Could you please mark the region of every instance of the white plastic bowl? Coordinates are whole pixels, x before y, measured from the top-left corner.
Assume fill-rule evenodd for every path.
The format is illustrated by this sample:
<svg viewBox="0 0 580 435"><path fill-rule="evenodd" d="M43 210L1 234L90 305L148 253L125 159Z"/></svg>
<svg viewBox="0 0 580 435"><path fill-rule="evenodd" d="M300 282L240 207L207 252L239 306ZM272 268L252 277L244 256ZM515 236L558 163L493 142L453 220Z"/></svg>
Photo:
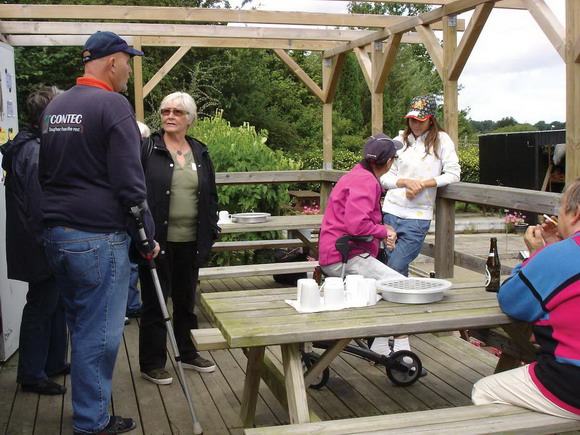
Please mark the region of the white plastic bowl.
<svg viewBox="0 0 580 435"><path fill-rule="evenodd" d="M383 299L391 302L411 304L425 304L439 301L443 299L443 292L451 287L452 283L446 280L430 278L404 278L400 279L389 279L377 281L377 289L381 291Z"/></svg>

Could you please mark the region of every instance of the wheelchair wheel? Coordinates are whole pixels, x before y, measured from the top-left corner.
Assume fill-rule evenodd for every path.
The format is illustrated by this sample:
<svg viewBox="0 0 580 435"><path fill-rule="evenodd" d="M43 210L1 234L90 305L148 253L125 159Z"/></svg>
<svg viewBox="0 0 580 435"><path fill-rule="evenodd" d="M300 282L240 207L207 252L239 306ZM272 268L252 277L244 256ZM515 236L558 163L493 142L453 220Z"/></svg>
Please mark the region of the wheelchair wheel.
<svg viewBox="0 0 580 435"><path fill-rule="evenodd" d="M320 359L320 355L311 351L310 353L302 353L302 361L304 372L305 372L311 367ZM319 389L325 386L329 379L330 371L328 367L324 369L324 370L309 387L313 389Z"/></svg>
<svg viewBox="0 0 580 435"><path fill-rule="evenodd" d="M404 386L411 385L417 381L421 375L422 368L422 364L418 356L414 352L404 350L395 352L387 358L386 371L387 376L395 385Z"/></svg>

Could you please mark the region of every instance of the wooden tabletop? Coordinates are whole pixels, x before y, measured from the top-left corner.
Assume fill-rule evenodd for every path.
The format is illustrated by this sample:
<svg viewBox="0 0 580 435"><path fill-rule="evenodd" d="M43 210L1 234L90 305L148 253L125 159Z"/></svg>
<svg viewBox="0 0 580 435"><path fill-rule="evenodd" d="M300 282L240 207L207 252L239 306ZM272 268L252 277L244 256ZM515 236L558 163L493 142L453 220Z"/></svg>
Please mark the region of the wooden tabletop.
<svg viewBox="0 0 580 435"><path fill-rule="evenodd" d="M375 306L309 314L301 314L285 303L284 299L296 299L296 288L290 288L242 291L206 294L202 294L202 303L213 318L231 347L247 347L350 338L421 333L476 328L482 328L512 323L511 319L500 310L495 294L486 292L482 286L457 285L447 291L443 300L435 303L414 305L393 303L381 300Z"/></svg>
<svg viewBox="0 0 580 435"><path fill-rule="evenodd" d="M243 223L219 224L222 230L222 234L246 232L257 232L283 230L312 229L319 229L321 226L323 215L302 215L280 216L272 216L268 217L266 222L260 223L251 223L253 224Z"/></svg>

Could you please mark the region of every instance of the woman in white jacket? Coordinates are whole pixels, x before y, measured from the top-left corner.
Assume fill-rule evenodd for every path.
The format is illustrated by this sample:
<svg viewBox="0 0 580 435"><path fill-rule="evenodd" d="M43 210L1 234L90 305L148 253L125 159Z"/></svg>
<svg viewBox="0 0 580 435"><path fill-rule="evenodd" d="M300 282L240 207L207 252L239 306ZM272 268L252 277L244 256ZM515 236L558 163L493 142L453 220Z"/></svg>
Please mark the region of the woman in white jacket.
<svg viewBox="0 0 580 435"><path fill-rule="evenodd" d="M433 209L436 197L437 187L444 186L460 180L460 167L455 145L448 134L441 128L435 116L436 106L435 97L423 95L414 98L411 102L409 113L405 116L406 126L404 130L396 139L404 144L389 172L381 177L380 184L388 190L383 205L384 223L392 226L399 236L394 250L387 253L389 267L408 277L408 266L418 256L427 233L433 216Z"/></svg>
<svg viewBox="0 0 580 435"><path fill-rule="evenodd" d="M449 136L440 126L435 116L436 106L435 97L423 95L412 99L409 113L405 116L406 126L404 131L395 139L402 142L403 146L389 171L380 178L381 185L388 190L383 203L383 222L393 227L398 236L394 250L386 252L389 267L405 276L408 276L408 266L419 254L432 219L437 187L456 182L460 180L460 166L454 143ZM410 350L408 336L396 336L391 350L386 337L378 337L373 343L371 350L388 355L391 351Z"/></svg>

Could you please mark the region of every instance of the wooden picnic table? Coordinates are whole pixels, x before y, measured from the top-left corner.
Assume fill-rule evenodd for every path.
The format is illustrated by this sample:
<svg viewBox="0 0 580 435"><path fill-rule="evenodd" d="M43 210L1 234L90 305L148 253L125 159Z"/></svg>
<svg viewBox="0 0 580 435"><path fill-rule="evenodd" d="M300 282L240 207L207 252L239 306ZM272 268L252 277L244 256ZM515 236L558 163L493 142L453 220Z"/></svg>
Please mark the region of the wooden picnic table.
<svg viewBox="0 0 580 435"><path fill-rule="evenodd" d="M272 216L268 217L266 222L260 223L241 223L219 224L222 230L222 234L238 233L243 232L253 232L272 231L287 230L310 229L320 229L323 216L321 215L292 215L288 216Z"/></svg>
<svg viewBox="0 0 580 435"><path fill-rule="evenodd" d="M316 243L314 243L302 233L293 230L310 229L321 229L323 215L301 215L279 216L271 216L267 218L266 222L260 223L240 223L220 224L222 234L249 232L279 231L284 230L293 231L294 236L298 238L317 256L318 251Z"/></svg>
<svg viewBox="0 0 580 435"><path fill-rule="evenodd" d="M447 291L443 300L436 303L416 305L392 303L382 300L372 307L356 308L308 314L301 314L284 302L285 299L296 299L296 288L241 291L222 293L203 294L200 300L231 348L247 348L248 364L246 375L242 407L242 420L247 428L253 424L254 415L266 346L280 345L282 350L286 396L291 423L302 423L310 421L306 389L353 338L425 333L502 326L507 326L507 332L514 335L515 341L526 345L525 332L510 326L515 322L500 310L495 294L486 292L481 285L464 284L455 286ZM318 363L303 375L300 345L305 342L325 341L336 340L336 344L324 353Z"/></svg>

